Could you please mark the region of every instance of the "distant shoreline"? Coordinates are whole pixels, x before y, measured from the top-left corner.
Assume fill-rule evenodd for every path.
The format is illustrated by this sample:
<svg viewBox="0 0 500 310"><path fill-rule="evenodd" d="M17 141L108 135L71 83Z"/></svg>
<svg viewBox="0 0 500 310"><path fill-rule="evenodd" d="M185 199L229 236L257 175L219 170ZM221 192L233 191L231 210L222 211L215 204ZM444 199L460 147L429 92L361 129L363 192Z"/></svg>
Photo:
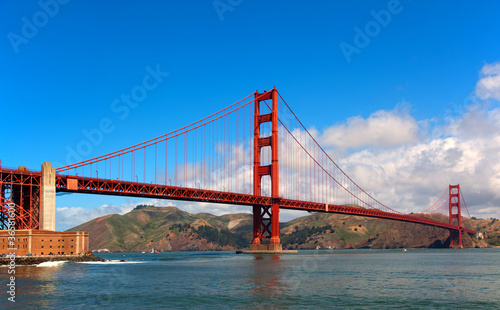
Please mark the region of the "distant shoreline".
<svg viewBox="0 0 500 310"><path fill-rule="evenodd" d="M326 248L321 248L317 249L311 248L307 248L295 249L298 251L322 251L326 252L329 251L334 252L332 251L363 250L384 250L401 251L402 249L423 250L445 250L449 249L452 250L455 248L440 247L442 248L418 247L413 248L411 247L402 248L404 247L392 248L370 248L366 247L364 248L334 248L330 249ZM154 253L138 251L111 251L101 252L93 251L93 253L104 254L125 254L129 253L136 254L150 254L155 255L169 253L183 253L196 252L200 253L207 252L237 252L242 250L218 250L191 250L169 251L162 251L158 253ZM465 247L462 249L487 249L500 248L500 246L490 246L486 247Z"/></svg>

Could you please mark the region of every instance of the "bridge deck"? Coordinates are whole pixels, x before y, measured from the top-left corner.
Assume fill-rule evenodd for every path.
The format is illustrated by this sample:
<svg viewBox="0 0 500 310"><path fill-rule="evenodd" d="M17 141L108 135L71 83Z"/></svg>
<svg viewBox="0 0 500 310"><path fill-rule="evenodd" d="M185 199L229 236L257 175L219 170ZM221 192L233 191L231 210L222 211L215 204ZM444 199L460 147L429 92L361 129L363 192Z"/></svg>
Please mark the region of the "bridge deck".
<svg viewBox="0 0 500 310"><path fill-rule="evenodd" d="M181 187L106 179L98 179L76 176L56 175L56 190L60 192L67 192L101 194L107 195L128 196L163 199L181 200L227 204L250 205L270 205L272 201L271 197L237 193L233 193L209 190L188 188ZM470 234L475 234L475 231L465 228L415 215L392 213L374 209L366 209L357 207L342 205L332 205L328 204L279 198L280 208L320 212L337 213L387 219L415 223L444 228L457 231L460 229Z"/></svg>

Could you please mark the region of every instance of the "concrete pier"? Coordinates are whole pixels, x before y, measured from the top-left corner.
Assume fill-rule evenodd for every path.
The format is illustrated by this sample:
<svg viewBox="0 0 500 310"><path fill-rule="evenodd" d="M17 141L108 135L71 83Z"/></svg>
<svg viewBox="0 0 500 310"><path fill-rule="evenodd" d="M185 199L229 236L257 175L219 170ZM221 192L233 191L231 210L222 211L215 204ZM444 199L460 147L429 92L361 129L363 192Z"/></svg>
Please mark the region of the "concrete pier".
<svg viewBox="0 0 500 310"><path fill-rule="evenodd" d="M235 252L238 254L293 254L297 253L297 250L283 250L281 244L252 244L250 248L250 250L245 250Z"/></svg>
<svg viewBox="0 0 500 310"><path fill-rule="evenodd" d="M42 174L41 177L40 200L40 230L44 230L55 231L55 169L50 162L46 162L42 164L41 169Z"/></svg>
<svg viewBox="0 0 500 310"><path fill-rule="evenodd" d="M296 250L288 250L274 251L270 251L264 250L260 251L256 250L257 251L247 250L243 250L239 251L236 251L236 254L296 254L299 252Z"/></svg>

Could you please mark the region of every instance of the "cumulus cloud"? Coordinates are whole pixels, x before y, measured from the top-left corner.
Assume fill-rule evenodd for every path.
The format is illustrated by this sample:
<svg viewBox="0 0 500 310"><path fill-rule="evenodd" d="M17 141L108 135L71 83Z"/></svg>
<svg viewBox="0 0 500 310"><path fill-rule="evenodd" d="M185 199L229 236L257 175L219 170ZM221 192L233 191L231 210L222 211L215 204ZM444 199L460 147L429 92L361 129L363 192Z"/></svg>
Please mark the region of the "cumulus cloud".
<svg viewBox="0 0 500 310"><path fill-rule="evenodd" d="M448 124L442 128L443 133L450 136L457 136L469 138L478 137L478 138L483 137L483 138L496 136L500 129L500 108L496 107L490 107L475 101L473 104L465 108L465 112L459 117L450 120Z"/></svg>
<svg viewBox="0 0 500 310"><path fill-rule="evenodd" d="M484 100L487 99L493 99L500 100L500 64L499 62L491 64L485 64L481 71L481 79L477 83L475 92L478 97Z"/></svg>
<svg viewBox="0 0 500 310"><path fill-rule="evenodd" d="M464 103L454 115L445 119L417 120L401 105L390 111L382 110L374 112L368 118L354 117L341 124L335 125L315 134L334 158L339 158L337 164L357 183L379 201L394 209L405 212L420 212L430 206L438 199L449 184L461 184L471 214L480 217L500 217L500 130L500 108L493 102L484 99L500 99L500 62L483 66L473 101L464 99Z"/></svg>
<svg viewBox="0 0 500 310"><path fill-rule="evenodd" d="M382 147L389 147L403 144L417 142L419 134L419 126L416 120L410 116L407 109L399 104L394 110L390 111L381 110L372 114L366 119L358 116L349 118L345 123L335 125L326 129L320 136L321 144L327 147L331 147L341 149L356 149L373 146Z"/></svg>
<svg viewBox="0 0 500 310"><path fill-rule="evenodd" d="M438 200L449 184L460 184L471 215L486 218L500 216L500 110L490 99L500 100L500 63L484 65L472 101L462 106L458 114L443 120L416 120L410 113L405 103L399 104L392 110L378 110L366 118L357 116L322 130L313 128L309 131L330 153L340 167L357 183L372 196L389 207L404 212L421 212ZM140 202L118 206L106 205L91 209L62 207L57 209L57 222L60 227L70 228L97 217L113 213L124 214L140 203L162 206L174 206L194 214L204 212L219 215L230 213L251 213L251 207L229 205L160 200L141 200ZM311 169L301 147L288 148L288 153L297 155L283 158L279 166L288 169ZM280 210L280 220L285 221L308 214L301 211ZM307 138L306 133L296 128L291 130L300 142L307 146L302 140ZM288 189L282 185L280 192L293 191L295 196L307 196L293 188ZM252 167L246 167L238 175L250 174ZM238 183L243 186L252 187L242 179ZM310 191L311 187L304 187L303 191ZM287 177L293 179L295 175L291 174ZM283 151L286 146L279 146Z"/></svg>
<svg viewBox="0 0 500 310"><path fill-rule="evenodd" d="M358 184L383 203L395 209L406 212L417 212L422 211L435 202L449 184L460 184L465 195L471 214L483 217L500 217L500 166L499 162L500 152L499 108L492 109L473 107L462 116L443 126L444 136L421 141L414 144L407 144L384 149L364 149L346 156L339 163Z"/></svg>
<svg viewBox="0 0 500 310"><path fill-rule="evenodd" d="M94 208L72 207L56 207L56 222L58 230L66 230L84 223L93 219L99 217L111 214L123 214L132 210L135 206L135 204L126 204L122 205L103 205L99 207Z"/></svg>

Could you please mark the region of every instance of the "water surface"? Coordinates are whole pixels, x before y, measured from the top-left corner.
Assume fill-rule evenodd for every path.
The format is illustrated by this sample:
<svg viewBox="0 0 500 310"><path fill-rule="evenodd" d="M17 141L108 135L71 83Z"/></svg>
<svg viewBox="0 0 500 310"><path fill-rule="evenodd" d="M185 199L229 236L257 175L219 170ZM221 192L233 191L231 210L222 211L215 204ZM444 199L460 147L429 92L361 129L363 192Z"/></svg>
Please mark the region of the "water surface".
<svg viewBox="0 0 500 310"><path fill-rule="evenodd" d="M232 252L169 252L157 254L143 253L110 253L97 255L111 261L104 263L66 263L55 266L16 266L16 304L9 302L6 290L1 290L0 309L97 309L108 308L131 309L154 309L193 308L205 309L236 308L268 308L289 309L322 308L379 309L403 308L418 309L500 309L500 249L409 249L406 253L399 250L335 250L301 251L297 254L279 255L237 255ZM7 268L3 266L0 270L5 288L8 281Z"/></svg>

